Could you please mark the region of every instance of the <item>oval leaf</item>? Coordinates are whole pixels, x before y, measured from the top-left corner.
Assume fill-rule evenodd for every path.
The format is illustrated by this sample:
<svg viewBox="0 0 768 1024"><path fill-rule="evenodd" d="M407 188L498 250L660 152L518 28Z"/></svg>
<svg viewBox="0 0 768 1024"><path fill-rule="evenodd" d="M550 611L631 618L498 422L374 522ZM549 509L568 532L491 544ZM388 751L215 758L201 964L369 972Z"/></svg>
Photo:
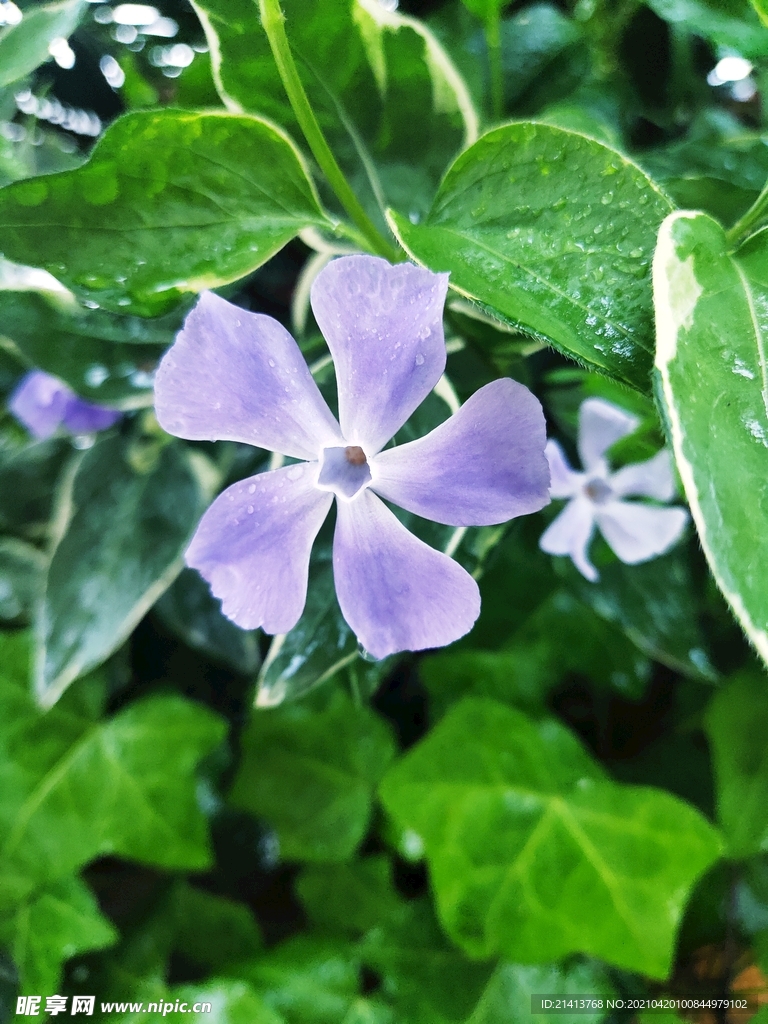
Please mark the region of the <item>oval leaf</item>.
<svg viewBox="0 0 768 1024"><path fill-rule="evenodd" d="M184 294L232 282L258 267L307 226L332 227L322 211L302 158L288 137L277 127L257 117L168 110L130 113L113 124L97 144L88 163L77 169L12 184L0 191L0 235L3 255L16 262L44 268L87 300L117 311L154 315L171 307Z"/></svg>
<svg viewBox="0 0 768 1024"><path fill-rule="evenodd" d="M68 38L75 29L86 6L82 0L61 0L53 3L28 6L24 9L22 20L17 24L0 31L0 89L31 73L41 64L50 59L49 45L56 38Z"/></svg>
<svg viewBox="0 0 768 1024"><path fill-rule="evenodd" d="M450 271L452 287L477 302L499 319L543 339L570 356L642 390L650 390L652 338L650 266L657 226L669 212L672 205L640 168L619 153L584 135L543 124L522 122L493 129L459 157L447 173L426 221L416 224L392 211L389 218L403 246L416 261L435 271Z"/></svg>
<svg viewBox="0 0 768 1024"><path fill-rule="evenodd" d="M724 230L707 214L682 212L670 216L661 227L653 272L657 328L656 364L676 461L703 549L716 581L760 655L768 662L768 578L763 570L768 554L768 370L765 346L765 310L768 303L768 232L760 232L734 256L729 255Z"/></svg>

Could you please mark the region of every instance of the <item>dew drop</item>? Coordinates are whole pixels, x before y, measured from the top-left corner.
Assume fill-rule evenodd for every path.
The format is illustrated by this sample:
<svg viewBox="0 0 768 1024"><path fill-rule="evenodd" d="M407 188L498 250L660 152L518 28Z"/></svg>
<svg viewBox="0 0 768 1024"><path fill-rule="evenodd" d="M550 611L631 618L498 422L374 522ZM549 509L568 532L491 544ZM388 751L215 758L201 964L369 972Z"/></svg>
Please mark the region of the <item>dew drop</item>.
<svg viewBox="0 0 768 1024"><path fill-rule="evenodd" d="M415 362L417 366L423 365L425 361L425 357L422 353L418 353L415 357Z"/></svg>
<svg viewBox="0 0 768 1024"><path fill-rule="evenodd" d="M248 493L251 494L255 493L256 487L256 485L252 483L248 488Z"/></svg>

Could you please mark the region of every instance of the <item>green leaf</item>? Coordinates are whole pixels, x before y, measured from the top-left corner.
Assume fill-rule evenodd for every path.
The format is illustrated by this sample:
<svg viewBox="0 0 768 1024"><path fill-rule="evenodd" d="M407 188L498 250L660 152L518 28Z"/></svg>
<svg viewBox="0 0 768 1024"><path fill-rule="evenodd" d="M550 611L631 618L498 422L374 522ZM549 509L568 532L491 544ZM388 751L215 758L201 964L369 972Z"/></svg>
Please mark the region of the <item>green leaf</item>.
<svg viewBox="0 0 768 1024"><path fill-rule="evenodd" d="M197 762L223 739L223 725L212 713L177 696L158 696L139 701L102 723L83 703L88 681L82 680L57 707L42 715L29 695L27 637L21 633L0 633L0 836L0 906L4 901L4 883L16 876L29 889L33 883L62 878L102 853L122 856L171 869L207 867L210 856L205 820L197 805L194 772Z"/></svg>
<svg viewBox="0 0 768 1024"><path fill-rule="evenodd" d="M451 271L451 286L503 321L541 338L572 357L644 391L648 389L652 346L649 267L657 226L671 209L671 203L636 165L617 152L588 137L548 125L522 122L491 130L457 159L444 178L428 217L417 225L394 211L389 218L402 244L414 259L434 271Z"/></svg>
<svg viewBox="0 0 768 1024"><path fill-rule="evenodd" d="M733 256L729 255L725 234L719 224L706 214L683 212L670 216L662 225L653 270L657 328L657 364L660 380L660 392L678 468L703 549L718 585L760 656L768 662L768 581L758 569L768 556L768 536L764 528L768 511L768 369L765 352L765 323L761 311L768 300L768 231L755 235Z"/></svg>
<svg viewBox="0 0 768 1024"><path fill-rule="evenodd" d="M388 726L371 711L354 705L339 690L323 711L313 712L304 705L288 705L283 708L255 712L243 737L243 760L231 793L232 804L262 817L276 829L282 858L320 862L342 861L351 856L365 834L371 811L372 793L393 756L394 746Z"/></svg>
<svg viewBox="0 0 768 1024"><path fill-rule="evenodd" d="M469 962L444 936L435 918L432 906L428 899L404 901L397 914L391 916L367 934L360 946L361 961L382 976L382 993L394 1003L405 1021L424 1021L430 1024L452 1024L464 1021L475 1005L492 970L491 965Z"/></svg>
<svg viewBox="0 0 768 1024"><path fill-rule="evenodd" d="M320 207L305 165L290 139L279 129L258 117L167 110L126 114L108 128L85 165L74 170L14 183L0 190L0 228L4 256L19 263L43 267L82 297L109 309L151 316L170 308L185 294L235 281L263 264L301 230L309 226L332 227Z"/></svg>
<svg viewBox="0 0 768 1024"><path fill-rule="evenodd" d="M0 449L0 530L14 534L38 536L46 530L52 513L56 485L66 461L73 454L69 442L60 438L42 442L33 442L20 448Z"/></svg>
<svg viewBox="0 0 768 1024"><path fill-rule="evenodd" d="M0 538L0 620L14 621L21 618L28 619L31 614L35 602L42 589L43 577L46 566L46 559L38 549L22 541L12 538Z"/></svg>
<svg viewBox="0 0 768 1024"><path fill-rule="evenodd" d="M757 13L762 23L768 28L768 4L763 0L751 0L753 8Z"/></svg>
<svg viewBox="0 0 768 1024"><path fill-rule="evenodd" d="M287 1024L285 1019L270 1009L248 984L242 981L234 980L218 980L192 985L184 985L153 994L157 999L144 1000L144 1006L149 1007L141 1012L128 1012L116 1018L117 1024L155 1024L159 1014L185 1012L188 1024ZM128 1003L113 1003L112 1015L119 1009L128 1011ZM195 1004L200 1008L194 1012ZM176 1012L177 1001L180 1008Z"/></svg>
<svg viewBox="0 0 768 1024"><path fill-rule="evenodd" d="M143 473L131 466L132 446L129 438L107 435L85 452L60 503L68 515L49 567L37 625L36 691L41 704L50 707L73 680L105 660L125 639L182 568L182 553L204 507L203 489L184 446L168 445L161 452L155 466Z"/></svg>
<svg viewBox="0 0 768 1024"><path fill-rule="evenodd" d="M369 0L328 0L320 6L313 0L283 0L287 34L302 78L327 139L342 168L366 207L383 223L383 209L388 205L425 213L445 166L460 148L477 138L477 118L465 85L442 47L425 25ZM264 114L296 134L296 125L253 0L195 0L194 5L207 32L219 94L229 109Z"/></svg>
<svg viewBox="0 0 768 1024"><path fill-rule="evenodd" d="M88 310L75 305L65 306L42 293L31 291L0 291L0 343L32 367L41 369L62 379L85 399L122 408L152 404L152 372L162 351L158 346L169 347L181 325L179 317L152 323L135 318Z"/></svg>
<svg viewBox="0 0 768 1024"><path fill-rule="evenodd" d="M306 934L302 934L278 945L242 969L241 973L257 991L267 1005L282 1016L288 1024L339 1024L353 1005L358 991L358 963L349 945Z"/></svg>
<svg viewBox="0 0 768 1024"><path fill-rule="evenodd" d="M253 673L258 669L260 662L259 631L243 630L222 614L220 601L213 597L206 581L195 570L185 569L155 605L154 610L166 626L192 648L246 675Z"/></svg>
<svg viewBox="0 0 768 1024"><path fill-rule="evenodd" d="M306 912L312 922L323 930L334 933L360 935L377 925L400 909L401 901L393 885L391 863L384 855L374 855L345 864L313 865L303 870L296 884L296 889Z"/></svg>
<svg viewBox="0 0 768 1024"><path fill-rule="evenodd" d="M733 48L747 56L764 56L768 50L765 31L748 0L647 0L648 4L660 17L674 25L680 25L689 31L712 41L720 46Z"/></svg>
<svg viewBox="0 0 768 1024"><path fill-rule="evenodd" d="M718 857L722 845L716 832L692 807L662 791L611 783L568 731L554 720L534 723L519 712L490 700L467 699L455 707L428 737L396 764L381 784L382 801L401 826L411 828L423 839L442 922L452 937L474 958L499 954L522 962L554 960L579 950L625 968L660 978L667 976L685 899L697 877Z"/></svg>
<svg viewBox="0 0 768 1024"><path fill-rule="evenodd" d="M252 958L262 945L258 927L250 910L245 905L207 892L181 882L172 897L174 928L173 948L196 964L206 967L215 972L223 969L229 964Z"/></svg>
<svg viewBox="0 0 768 1024"><path fill-rule="evenodd" d="M735 677L716 696L709 707L706 718L707 732L713 749L717 797L718 820L728 840L731 857L741 858L768 851L768 749L765 738L768 733L768 688L764 675L744 673Z"/></svg>
<svg viewBox="0 0 768 1024"><path fill-rule="evenodd" d="M0 30L0 88L7 86L32 72L42 63L50 59L49 45L56 38L68 38L76 28L86 5L82 0L60 0L56 2L25 7L20 24Z"/></svg>
<svg viewBox="0 0 768 1024"><path fill-rule="evenodd" d="M605 999L615 993L604 970L596 963L573 963L568 966L548 966L501 963L495 971L481 999L466 1024L515 1024L531 1015L531 998L534 994L576 998L589 996ZM536 1020L542 1024L595 1024L609 1014L606 1008L592 1012L571 1013L560 1011L553 1013L536 1013Z"/></svg>
<svg viewBox="0 0 768 1024"><path fill-rule="evenodd" d="M52 994L59 990L62 964L73 956L112 945L118 938L117 932L102 915L90 890L78 878L67 878L46 886L18 908L11 918L0 922L0 940L6 944L19 970L21 992L35 994L45 993Z"/></svg>

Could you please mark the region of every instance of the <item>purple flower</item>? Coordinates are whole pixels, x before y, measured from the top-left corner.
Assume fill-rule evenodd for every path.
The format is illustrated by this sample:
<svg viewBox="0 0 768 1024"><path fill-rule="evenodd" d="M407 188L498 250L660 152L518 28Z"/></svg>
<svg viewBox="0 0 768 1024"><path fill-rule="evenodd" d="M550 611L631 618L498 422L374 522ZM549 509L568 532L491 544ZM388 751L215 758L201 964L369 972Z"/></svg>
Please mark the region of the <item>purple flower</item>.
<svg viewBox="0 0 768 1024"><path fill-rule="evenodd" d="M663 553L678 540L687 522L687 512L680 508L662 508L644 503L624 501L625 497L633 495L668 501L675 495L675 484L669 452L664 449L648 461L627 466L611 474L604 454L615 442L633 432L640 423L636 417L599 398L588 398L580 406L578 446L584 472L572 471L557 441L548 441L546 450L551 472L551 497L572 499L540 538L540 547L552 555L569 555L580 572L590 581L598 580L598 573L587 557L587 549L596 525L620 560L630 565L649 560Z"/></svg>
<svg viewBox="0 0 768 1024"><path fill-rule="evenodd" d="M118 411L85 401L77 396L68 386L52 375L39 370L32 370L26 374L11 395L8 405L10 412L36 438L41 440L52 436L62 424L73 435L90 433L106 429L114 424L122 413Z"/></svg>
<svg viewBox="0 0 768 1024"><path fill-rule="evenodd" d="M441 317L449 278L406 263L394 266L372 256L351 256L333 261L316 277L311 294L312 309L335 362L339 402L339 423L326 405L293 338L271 317L246 312L211 293L204 293L157 371L155 388L157 417L166 431L188 439L227 439L267 448L304 461L248 478L227 488L206 512L186 554L187 563L201 572L223 603L223 612L242 627L284 634L296 624L305 605L310 550L336 496L337 514L333 554L335 584L342 615L373 657L445 645L467 633L478 616L480 600L476 581L452 559L411 535L377 495L427 519L455 526L497 524L547 504L549 470L544 456L545 426L540 403L526 388L510 379L496 380L473 395L457 413L424 437L399 447L383 448L436 385L447 362Z"/></svg>

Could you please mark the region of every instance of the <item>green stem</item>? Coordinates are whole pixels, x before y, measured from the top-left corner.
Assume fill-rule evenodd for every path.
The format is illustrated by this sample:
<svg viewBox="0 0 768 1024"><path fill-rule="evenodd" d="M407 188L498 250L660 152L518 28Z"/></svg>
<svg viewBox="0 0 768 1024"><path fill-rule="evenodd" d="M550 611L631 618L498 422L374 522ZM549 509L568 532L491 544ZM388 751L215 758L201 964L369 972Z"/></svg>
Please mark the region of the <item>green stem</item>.
<svg viewBox="0 0 768 1024"><path fill-rule="evenodd" d="M503 116L504 109L503 96L503 70L501 53L500 18L500 11L496 8L486 22L485 31L490 67L492 117L496 120L500 120Z"/></svg>
<svg viewBox="0 0 768 1024"><path fill-rule="evenodd" d="M278 0L258 0L262 24L266 34L283 84L295 115L314 157L344 209L365 238L372 251L392 261L397 261L400 257L398 252L381 234L368 216L346 179L331 150L310 105L291 52L284 24L285 18Z"/></svg>
<svg viewBox="0 0 768 1024"><path fill-rule="evenodd" d="M760 226L760 222L768 218L768 181L753 204L746 212L725 234L729 245L732 249L736 249L739 245L752 230Z"/></svg>

